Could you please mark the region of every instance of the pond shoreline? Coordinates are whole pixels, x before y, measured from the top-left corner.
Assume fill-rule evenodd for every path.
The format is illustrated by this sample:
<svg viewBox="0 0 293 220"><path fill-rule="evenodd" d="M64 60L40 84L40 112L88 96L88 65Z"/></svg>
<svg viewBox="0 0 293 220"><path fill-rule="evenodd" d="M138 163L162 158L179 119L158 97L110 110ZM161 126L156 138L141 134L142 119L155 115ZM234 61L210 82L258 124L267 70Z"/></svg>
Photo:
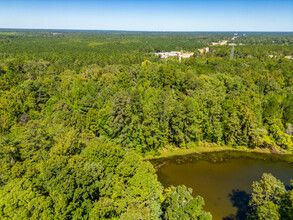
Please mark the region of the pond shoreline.
<svg viewBox="0 0 293 220"><path fill-rule="evenodd" d="M269 149L237 149L230 147L198 147L195 149L181 149L178 151L167 152L170 154L164 154L164 153L159 156L149 156L142 159L150 162L154 165L155 169L158 169L164 165L169 161L175 161L179 163L184 163L185 161L196 160L207 160L211 162L218 162L225 161L232 158L246 157L246 158L267 160L274 160L283 161L289 163L293 163L293 154L288 152L284 153L277 153L273 152Z"/></svg>

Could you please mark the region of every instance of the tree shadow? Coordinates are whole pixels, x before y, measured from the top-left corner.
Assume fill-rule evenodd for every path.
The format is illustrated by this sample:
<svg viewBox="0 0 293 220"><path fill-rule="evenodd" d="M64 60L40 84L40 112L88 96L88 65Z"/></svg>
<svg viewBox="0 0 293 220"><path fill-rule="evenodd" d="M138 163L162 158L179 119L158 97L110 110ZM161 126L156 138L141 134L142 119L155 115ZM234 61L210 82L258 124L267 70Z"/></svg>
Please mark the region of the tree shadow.
<svg viewBox="0 0 293 220"><path fill-rule="evenodd" d="M232 193L228 195L233 206L237 208L237 213L235 214L231 214L228 216L223 218L223 220L245 220L247 217L247 213L249 213L250 212L249 201L251 197L251 195L244 191L237 189L236 190L232 190Z"/></svg>

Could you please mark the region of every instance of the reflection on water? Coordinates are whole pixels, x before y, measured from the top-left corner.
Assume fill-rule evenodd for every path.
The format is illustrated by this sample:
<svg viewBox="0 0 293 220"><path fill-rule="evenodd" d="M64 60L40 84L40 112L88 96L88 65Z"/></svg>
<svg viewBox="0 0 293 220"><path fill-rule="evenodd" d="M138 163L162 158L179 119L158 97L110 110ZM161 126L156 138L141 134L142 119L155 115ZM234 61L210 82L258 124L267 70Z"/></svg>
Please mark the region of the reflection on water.
<svg viewBox="0 0 293 220"><path fill-rule="evenodd" d="M271 173L282 181L288 184L293 177L293 164L280 161L265 160L244 158L235 158L222 162L211 162L204 160L195 160L181 163L171 160L159 169L157 174L159 179L165 187L172 185L176 186L183 184L193 189L193 195L199 195L203 197L206 203L205 210L211 212L213 216L213 219L223 219L227 220L234 219L245 219L250 195L252 191L252 182L260 180L263 172Z"/></svg>
<svg viewBox="0 0 293 220"><path fill-rule="evenodd" d="M248 206L250 198L251 195L244 191L238 189L236 190L232 190L232 193L228 195L231 202L232 206L237 208L237 210L236 214L230 214L229 216L222 218L225 220L235 220L233 219L241 220L245 220L247 216L247 213L250 211Z"/></svg>

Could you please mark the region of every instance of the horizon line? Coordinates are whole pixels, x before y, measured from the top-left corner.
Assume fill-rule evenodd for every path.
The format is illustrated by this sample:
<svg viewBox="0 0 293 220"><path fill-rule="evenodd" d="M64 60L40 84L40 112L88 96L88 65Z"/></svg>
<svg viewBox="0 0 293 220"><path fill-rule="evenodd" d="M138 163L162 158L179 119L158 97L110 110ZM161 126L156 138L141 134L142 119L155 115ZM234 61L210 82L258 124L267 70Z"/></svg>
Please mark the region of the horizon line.
<svg viewBox="0 0 293 220"><path fill-rule="evenodd" d="M230 32L250 32L261 33L259 32L266 33L293 33L293 30L268 30L262 31L264 30L259 31L253 30L238 30L240 31L234 30L223 30L219 31L213 30L135 30L115 29L87 29L67 28L55 28L57 29L51 28L4 28L0 27L0 30L46 30L65 31L97 31L122 32L168 32L181 33L185 33L190 32L188 33L197 32L221 32L225 33Z"/></svg>

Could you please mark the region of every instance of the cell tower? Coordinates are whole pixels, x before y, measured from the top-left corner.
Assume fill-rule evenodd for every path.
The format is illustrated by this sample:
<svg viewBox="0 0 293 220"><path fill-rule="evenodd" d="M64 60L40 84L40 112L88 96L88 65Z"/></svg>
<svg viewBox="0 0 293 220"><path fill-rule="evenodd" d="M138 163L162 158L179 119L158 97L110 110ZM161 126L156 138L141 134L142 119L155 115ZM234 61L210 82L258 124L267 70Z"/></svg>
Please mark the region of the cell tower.
<svg viewBox="0 0 293 220"><path fill-rule="evenodd" d="M232 60L234 56L234 52L235 38L235 33L233 39L233 44L230 56L230 60Z"/></svg>

